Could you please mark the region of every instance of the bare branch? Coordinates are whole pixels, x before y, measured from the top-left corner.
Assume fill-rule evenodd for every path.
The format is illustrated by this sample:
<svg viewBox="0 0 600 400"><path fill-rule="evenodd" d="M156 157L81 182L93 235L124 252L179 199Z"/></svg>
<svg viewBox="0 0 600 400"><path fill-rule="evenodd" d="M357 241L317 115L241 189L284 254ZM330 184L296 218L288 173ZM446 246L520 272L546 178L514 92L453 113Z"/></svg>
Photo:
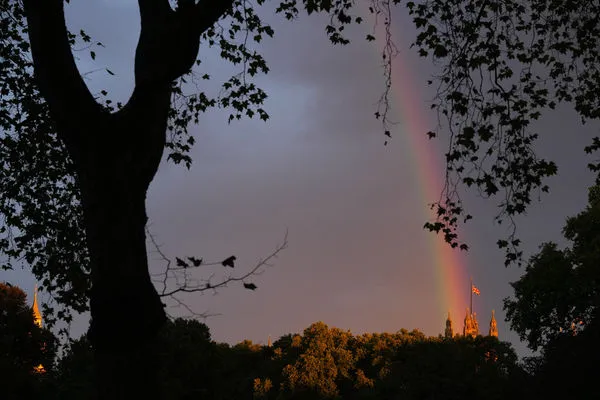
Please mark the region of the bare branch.
<svg viewBox="0 0 600 400"><path fill-rule="evenodd" d="M227 287L230 283L241 282L245 284L244 288L253 290L257 287L251 283L245 281L251 277L260 275L264 268L273 266L272 262L287 246L288 233L286 232L282 241L269 255L257 261L255 265L239 275L227 275L216 278L217 274L213 272L207 277L195 277L193 272L197 272L202 268L218 266L222 268L227 264L223 261L217 262L208 262L192 257L180 258L176 257L178 262L174 263L162 250L160 245L146 227L147 235L153 248L159 259L165 263L164 270L160 272L151 274L154 282L163 287L158 290L160 297L170 299L175 302L177 307L184 307L192 316L204 318L210 314L194 312L177 294L201 293L211 291L215 294L219 288Z"/></svg>
<svg viewBox="0 0 600 400"><path fill-rule="evenodd" d="M390 132L391 126L397 124L390 119L391 101L393 61L400 52L392 38L392 12L390 0L371 0L370 5L371 12L374 14L374 19L373 30L371 38L377 37L377 30L381 28L381 18L383 18L383 47L381 52L383 73L384 77L384 90L381 96L377 102L377 108L375 114L376 119L380 120L386 137L391 138ZM383 144L387 146L387 139Z"/></svg>
<svg viewBox="0 0 600 400"><path fill-rule="evenodd" d="M174 308L181 308L185 309L188 313L187 317L190 317L196 319L200 319L204 320L210 317L218 316L222 314L216 313L211 313L207 311L200 313L194 311L191 307L178 297L173 295L169 297L177 304L171 307ZM167 313L171 319L172 318L168 313Z"/></svg>

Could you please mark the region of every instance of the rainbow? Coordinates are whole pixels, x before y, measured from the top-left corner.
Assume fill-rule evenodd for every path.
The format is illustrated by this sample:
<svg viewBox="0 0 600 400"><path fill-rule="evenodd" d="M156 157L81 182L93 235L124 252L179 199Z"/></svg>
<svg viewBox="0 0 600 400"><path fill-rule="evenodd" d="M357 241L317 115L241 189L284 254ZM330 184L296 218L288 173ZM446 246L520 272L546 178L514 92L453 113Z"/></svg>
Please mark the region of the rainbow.
<svg viewBox="0 0 600 400"><path fill-rule="evenodd" d="M424 77L420 77L411 70L410 59L400 54L394 61L392 73L392 97L394 110L397 115L401 132L404 136L407 144L405 154L415 167L417 181L423 183L418 186L424 210L423 223L435 217L434 211L428 206L439 198L443 185L443 175L444 169L442 153L437 151L436 144L427 138L426 132L430 131L428 119L425 113L425 105L421 95L422 91L416 89L413 82L425 82ZM429 233L429 242L431 259L437 278L436 287L441 321L445 320L447 313L451 312L455 331L461 326L459 322L464 316L471 290L467 271L465 254L457 249L452 249L444 240L442 236ZM376 34L379 47L376 59L380 60L384 35L381 24L377 28ZM396 40L399 49L409 49L408 43ZM414 32L406 32L406 34L394 35L398 38L414 37ZM372 20L372 16L364 6L365 20ZM397 25L413 25L408 22L396 20Z"/></svg>
<svg viewBox="0 0 600 400"><path fill-rule="evenodd" d="M435 217L434 212L427 205L439 198L443 185L443 175L444 167L441 161L435 159L437 154L435 143L429 140L425 133L431 129L424 114L424 105L422 101L415 101L420 98L411 81L410 77L416 76L410 73L408 62L398 57L395 62L392 79L392 93L399 119L404 128L402 133L406 135L407 149L405 153L415 167L417 181L423 183L418 187L424 207L424 222ZM459 249L453 249L444 241L443 236L429 233L429 240L431 261L436 271L437 280L436 285L436 291L440 308L440 319L444 320L447 312L451 312L454 322L464 317L464 310L468 306L469 282L464 256ZM455 329L460 325L455 324Z"/></svg>

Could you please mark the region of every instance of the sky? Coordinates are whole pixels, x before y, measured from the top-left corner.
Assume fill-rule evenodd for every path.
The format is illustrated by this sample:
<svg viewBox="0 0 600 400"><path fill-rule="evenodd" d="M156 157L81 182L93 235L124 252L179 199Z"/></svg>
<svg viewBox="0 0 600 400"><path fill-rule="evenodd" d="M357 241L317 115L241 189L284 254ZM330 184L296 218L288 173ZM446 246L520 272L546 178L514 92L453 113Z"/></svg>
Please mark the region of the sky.
<svg viewBox="0 0 600 400"><path fill-rule="evenodd" d="M261 343L288 333L300 332L316 320L357 333L419 329L430 336L443 333L447 311L452 313L455 331L462 330L462 320L469 302L470 276L482 294L473 300L482 330L487 331L491 310L496 309L500 338L512 342L522 355L526 348L503 320L502 299L512 294L509 282L516 281L523 271L516 267L505 268L503 254L494 243L507 232L493 223L497 205L466 192L464 199L475 219L461 230L461 236L470 246L469 252L449 251L440 238L422 229L431 216L427 204L437 200L443 175L443 140L427 141L423 134L436 126L436 115L428 109L433 94L425 82L434 71L428 60L418 59L408 45L416 33L404 12L397 13L394 35L401 52L395 62L395 93L393 138L386 147L380 124L374 119L375 104L384 87L377 46L362 40L371 28L367 25L351 31L354 42L347 47L332 47L324 33L325 19L304 17L293 23L284 22L267 4L261 13L275 27L275 37L261 45L272 72L258 80L269 95L265 105L272 118L266 123L252 119L228 124L224 110L213 110L203 116L199 124L191 128L197 142L192 151L194 161L191 170L163 162L148 193L149 228L164 254L171 258L191 256L217 261L234 254L238 257L234 273L241 273L274 250L288 232L288 246L262 274L247 281L258 285L257 291L244 290L238 282L215 293L193 294L183 299L194 311L216 315L206 319L214 340L233 343L246 339ZM597 133L598 125L582 126L574 113L565 107L545 115L535 127L540 131L539 153L558 162L559 175L549 180L551 194L531 206L527 216L517 219L525 256L533 254L542 242L552 240L562 243L560 233L566 217L580 211L586 205L587 187L593 182L582 147ZM81 2L68 6L68 25L73 29L83 28L106 47L98 49L95 63L86 51L77 52L78 64L93 92L106 88L115 100L126 100L133 87L133 56L139 30L137 1L105 0L91 3ZM217 78L226 76L228 70L214 50L201 48L204 70ZM27 271L7 272L6 279L32 293L34 279ZM86 315L72 323L74 337L88 329ZM150 247L151 271L159 271L165 264ZM202 276L221 273L223 267L205 267ZM171 315L188 315L184 308L168 308ZM107 66L116 76L93 70Z"/></svg>

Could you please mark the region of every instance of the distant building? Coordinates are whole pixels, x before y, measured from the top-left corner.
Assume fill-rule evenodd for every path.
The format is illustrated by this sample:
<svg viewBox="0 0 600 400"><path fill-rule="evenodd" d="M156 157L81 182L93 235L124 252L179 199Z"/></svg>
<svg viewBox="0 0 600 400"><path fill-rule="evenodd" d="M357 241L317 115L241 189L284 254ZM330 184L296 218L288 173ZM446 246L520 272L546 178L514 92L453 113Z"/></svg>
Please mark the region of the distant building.
<svg viewBox="0 0 600 400"><path fill-rule="evenodd" d="M33 315L34 317L34 322L37 327L42 328L42 315L39 308L37 298L37 284L34 290L34 298L32 308Z"/></svg>
<svg viewBox="0 0 600 400"><path fill-rule="evenodd" d="M469 336L474 338L480 334L476 313L471 313L467 307L464 322L462 336ZM495 312L493 309L491 319L489 325L489 329L488 336L498 337L498 333L497 322L495 318ZM449 311L448 314L445 326L444 337L449 338L455 337L454 336L452 321Z"/></svg>
<svg viewBox="0 0 600 400"><path fill-rule="evenodd" d="M467 336L476 337L479 333L479 328L477 319L475 313L471 313L467 307L466 311L466 315L464 321L463 332L463 336Z"/></svg>
<svg viewBox="0 0 600 400"><path fill-rule="evenodd" d="M37 297L37 284L34 290L34 298L32 307L33 317L35 325L39 327L40 328L42 328L42 315L39 308ZM42 364L38 365L38 366L34 367L34 371L38 373L45 373L46 371Z"/></svg>

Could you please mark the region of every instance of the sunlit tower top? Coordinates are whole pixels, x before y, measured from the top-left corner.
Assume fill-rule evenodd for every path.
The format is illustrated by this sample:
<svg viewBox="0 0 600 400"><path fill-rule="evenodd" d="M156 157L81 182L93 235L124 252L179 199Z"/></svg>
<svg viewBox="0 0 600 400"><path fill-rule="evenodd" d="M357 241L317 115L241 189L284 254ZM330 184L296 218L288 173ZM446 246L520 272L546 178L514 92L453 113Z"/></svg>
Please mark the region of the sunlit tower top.
<svg viewBox="0 0 600 400"><path fill-rule="evenodd" d="M467 307L464 322L463 332L463 336L470 336L474 338L479 334L478 323L475 314L470 312L470 311Z"/></svg>
<svg viewBox="0 0 600 400"><path fill-rule="evenodd" d="M492 310L492 314L489 326L489 336L498 337L498 332L497 323L495 317L495 312L496 311Z"/></svg>
<svg viewBox="0 0 600 400"><path fill-rule="evenodd" d="M38 290L37 291L37 286L36 284L34 291L34 296L32 308L34 318L34 322L37 326L41 328L42 326L42 315L40 311L37 298L37 294Z"/></svg>
<svg viewBox="0 0 600 400"><path fill-rule="evenodd" d="M34 322L37 327L42 328L42 315L39 308L37 297L37 284L34 289L34 296L32 308ZM39 365L33 368L34 372L39 373L45 373L46 371L43 365L39 363Z"/></svg>

